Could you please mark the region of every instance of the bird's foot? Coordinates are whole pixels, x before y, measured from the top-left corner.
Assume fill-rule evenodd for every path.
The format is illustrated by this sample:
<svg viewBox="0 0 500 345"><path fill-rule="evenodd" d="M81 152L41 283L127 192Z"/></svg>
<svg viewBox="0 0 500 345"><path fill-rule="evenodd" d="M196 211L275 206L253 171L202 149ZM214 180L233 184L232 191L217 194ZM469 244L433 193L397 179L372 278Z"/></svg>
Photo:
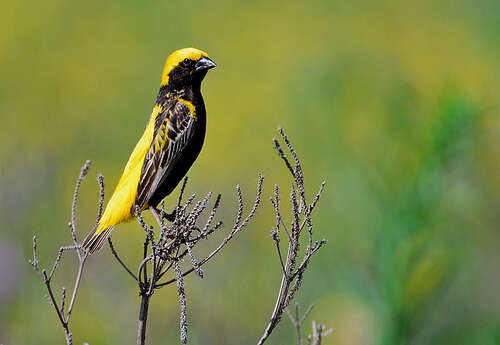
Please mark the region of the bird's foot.
<svg viewBox="0 0 500 345"><path fill-rule="evenodd" d="M177 208L174 208L174 209L171 213L167 213L163 211L160 213L162 213L162 217L166 219L170 222L173 223L176 217L176 214Z"/></svg>

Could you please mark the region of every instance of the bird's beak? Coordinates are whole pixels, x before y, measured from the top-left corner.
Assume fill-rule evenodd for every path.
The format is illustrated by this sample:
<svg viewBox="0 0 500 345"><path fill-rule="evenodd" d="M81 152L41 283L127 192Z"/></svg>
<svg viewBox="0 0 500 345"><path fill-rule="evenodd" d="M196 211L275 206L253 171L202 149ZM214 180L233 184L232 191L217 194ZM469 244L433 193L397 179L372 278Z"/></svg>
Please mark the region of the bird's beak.
<svg viewBox="0 0 500 345"><path fill-rule="evenodd" d="M207 57L203 57L199 60L198 60L195 66L195 72L205 71L212 68L216 67L216 65L214 61Z"/></svg>

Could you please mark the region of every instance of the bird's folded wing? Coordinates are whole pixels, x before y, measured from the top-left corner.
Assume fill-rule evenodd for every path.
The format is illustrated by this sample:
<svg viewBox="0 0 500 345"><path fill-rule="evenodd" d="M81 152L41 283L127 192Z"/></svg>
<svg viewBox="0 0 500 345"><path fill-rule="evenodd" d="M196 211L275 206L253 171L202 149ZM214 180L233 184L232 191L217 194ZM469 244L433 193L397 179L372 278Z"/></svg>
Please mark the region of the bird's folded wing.
<svg viewBox="0 0 500 345"><path fill-rule="evenodd" d="M138 185L134 207L143 208L156 189L163 176L167 171L170 165L174 164L180 156L192 136L194 126L196 121L189 108L184 102L179 101L167 108L156 116L155 125L152 142L144 160L141 174ZM132 214L136 211L132 209Z"/></svg>

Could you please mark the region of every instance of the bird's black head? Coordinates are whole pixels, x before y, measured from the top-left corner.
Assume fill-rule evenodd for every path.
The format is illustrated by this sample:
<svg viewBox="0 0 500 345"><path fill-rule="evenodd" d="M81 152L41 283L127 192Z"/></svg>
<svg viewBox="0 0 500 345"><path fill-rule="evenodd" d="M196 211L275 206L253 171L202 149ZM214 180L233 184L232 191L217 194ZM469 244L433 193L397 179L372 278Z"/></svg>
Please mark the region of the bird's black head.
<svg viewBox="0 0 500 345"><path fill-rule="evenodd" d="M185 48L176 51L169 56L166 61L162 76L162 87L168 86L173 89L182 89L191 86L199 86L200 85L208 70L216 66L216 65L208 56L205 52L194 48Z"/></svg>

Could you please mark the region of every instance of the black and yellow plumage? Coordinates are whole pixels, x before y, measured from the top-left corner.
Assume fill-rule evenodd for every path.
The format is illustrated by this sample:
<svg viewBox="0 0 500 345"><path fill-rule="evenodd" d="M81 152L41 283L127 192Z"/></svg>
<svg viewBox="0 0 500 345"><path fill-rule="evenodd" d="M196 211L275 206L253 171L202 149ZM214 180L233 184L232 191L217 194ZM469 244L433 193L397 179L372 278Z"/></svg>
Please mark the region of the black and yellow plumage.
<svg viewBox="0 0 500 345"><path fill-rule="evenodd" d="M193 48L185 48L176 51L167 58L163 72L160 90L149 121L142 136L131 154L116 188L108 203L101 219L94 232L88 235L82 246L92 253L100 249L117 224L130 220L134 217L136 208L143 210L147 208L155 208L162 199L171 193L188 171L200 152L205 138L206 122L206 111L201 92L201 83L208 70L216 66L204 51Z"/></svg>

